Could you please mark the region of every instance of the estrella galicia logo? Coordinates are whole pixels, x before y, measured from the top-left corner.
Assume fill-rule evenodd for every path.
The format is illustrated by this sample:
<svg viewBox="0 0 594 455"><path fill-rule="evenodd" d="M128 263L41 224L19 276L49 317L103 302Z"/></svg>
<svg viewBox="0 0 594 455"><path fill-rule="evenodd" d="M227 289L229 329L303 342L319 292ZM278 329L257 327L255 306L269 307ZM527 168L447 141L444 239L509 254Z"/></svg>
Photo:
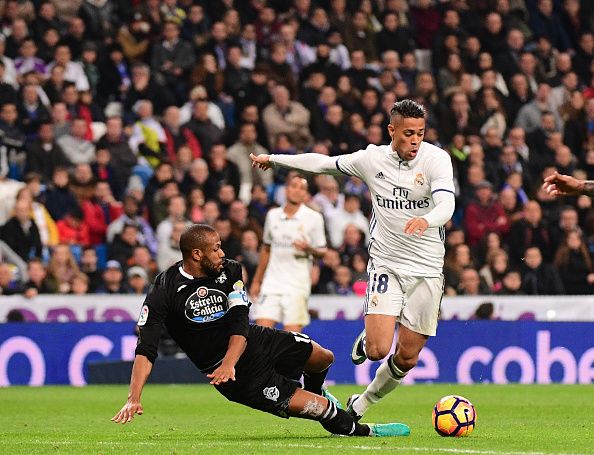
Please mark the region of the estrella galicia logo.
<svg viewBox="0 0 594 455"><path fill-rule="evenodd" d="M279 392L278 387L274 386L272 387L267 387L263 389L263 393L265 397L265 398L275 402L278 400L279 396Z"/></svg>
<svg viewBox="0 0 594 455"><path fill-rule="evenodd" d="M212 289L201 286L186 300L185 309L185 314L187 318L193 322L200 323L210 322L218 319L224 316L228 309L228 300L226 295L221 291L216 289Z"/></svg>

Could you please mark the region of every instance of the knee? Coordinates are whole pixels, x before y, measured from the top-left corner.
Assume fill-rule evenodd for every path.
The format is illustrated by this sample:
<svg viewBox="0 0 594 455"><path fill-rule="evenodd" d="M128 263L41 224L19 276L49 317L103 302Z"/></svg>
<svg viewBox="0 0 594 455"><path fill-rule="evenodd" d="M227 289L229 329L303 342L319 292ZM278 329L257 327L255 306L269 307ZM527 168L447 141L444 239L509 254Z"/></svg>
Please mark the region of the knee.
<svg viewBox="0 0 594 455"><path fill-rule="evenodd" d="M385 346L367 343L365 347L366 356L369 360L374 361L378 361L382 359L387 356L390 350L390 346Z"/></svg>
<svg viewBox="0 0 594 455"><path fill-rule="evenodd" d="M331 351L327 349L323 349L322 352L322 356L321 361L325 366L324 370L325 369L329 367L334 363L335 357L332 351Z"/></svg>
<svg viewBox="0 0 594 455"><path fill-rule="evenodd" d="M416 366L418 361L418 355L406 355L406 353L397 352L394 357L394 363L401 371L405 372L410 370Z"/></svg>

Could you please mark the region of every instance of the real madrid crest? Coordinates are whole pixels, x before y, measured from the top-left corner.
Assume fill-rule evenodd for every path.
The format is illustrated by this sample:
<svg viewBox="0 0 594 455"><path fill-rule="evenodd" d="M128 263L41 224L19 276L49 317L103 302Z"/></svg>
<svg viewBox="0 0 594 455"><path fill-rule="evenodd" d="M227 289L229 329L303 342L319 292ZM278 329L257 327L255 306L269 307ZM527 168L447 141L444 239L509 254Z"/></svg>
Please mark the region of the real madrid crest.
<svg viewBox="0 0 594 455"><path fill-rule="evenodd" d="M421 186L424 185L424 177L422 173L417 173L414 180L414 184L417 186Z"/></svg>

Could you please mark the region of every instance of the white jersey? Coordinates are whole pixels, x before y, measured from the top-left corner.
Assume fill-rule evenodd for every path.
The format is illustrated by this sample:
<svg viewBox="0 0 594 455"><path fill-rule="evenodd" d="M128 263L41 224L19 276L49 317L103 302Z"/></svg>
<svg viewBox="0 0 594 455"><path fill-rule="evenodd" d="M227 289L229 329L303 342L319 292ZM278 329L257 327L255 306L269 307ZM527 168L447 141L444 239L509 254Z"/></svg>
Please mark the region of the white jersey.
<svg viewBox="0 0 594 455"><path fill-rule="evenodd" d="M264 229L263 240L265 244L270 245L270 258L265 272L261 289L261 294L282 294L296 290L303 293L309 294L311 287L311 274L312 260L309 256L295 248L292 244L297 240L306 240L312 248L322 248L326 246L323 215L302 204L295 214L289 218L282 207L271 209L267 214Z"/></svg>
<svg viewBox="0 0 594 455"><path fill-rule="evenodd" d="M362 179L368 186L371 194L373 210L370 222L369 269L384 264L398 272L414 276L440 276L443 267L445 231L443 227L429 227L421 237L405 234L404 229L407 222L413 217L421 217L431 211L435 206L432 195L440 190L454 193L453 170L449 155L444 150L426 142L422 142L416 157L409 161L402 160L390 145L370 145L364 150L338 157L336 167L342 172Z"/></svg>

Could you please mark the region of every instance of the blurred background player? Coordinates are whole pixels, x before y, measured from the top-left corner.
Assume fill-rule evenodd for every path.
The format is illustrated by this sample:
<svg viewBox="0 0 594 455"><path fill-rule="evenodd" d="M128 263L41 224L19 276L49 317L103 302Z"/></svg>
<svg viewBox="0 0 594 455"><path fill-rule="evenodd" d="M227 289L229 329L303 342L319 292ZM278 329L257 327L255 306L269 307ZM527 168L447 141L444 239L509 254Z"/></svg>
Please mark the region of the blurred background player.
<svg viewBox="0 0 594 455"><path fill-rule="evenodd" d="M311 288L311 271L313 259L323 257L326 251L326 242L323 216L304 204L308 194L308 183L303 177L295 175L290 177L286 187L286 202L284 206L272 209L267 214L264 227L263 244L261 248L259 261L250 290L250 296L258 302L253 306L252 317L259 326L272 327L281 322L285 330L299 332L309 323L308 301Z"/></svg>

